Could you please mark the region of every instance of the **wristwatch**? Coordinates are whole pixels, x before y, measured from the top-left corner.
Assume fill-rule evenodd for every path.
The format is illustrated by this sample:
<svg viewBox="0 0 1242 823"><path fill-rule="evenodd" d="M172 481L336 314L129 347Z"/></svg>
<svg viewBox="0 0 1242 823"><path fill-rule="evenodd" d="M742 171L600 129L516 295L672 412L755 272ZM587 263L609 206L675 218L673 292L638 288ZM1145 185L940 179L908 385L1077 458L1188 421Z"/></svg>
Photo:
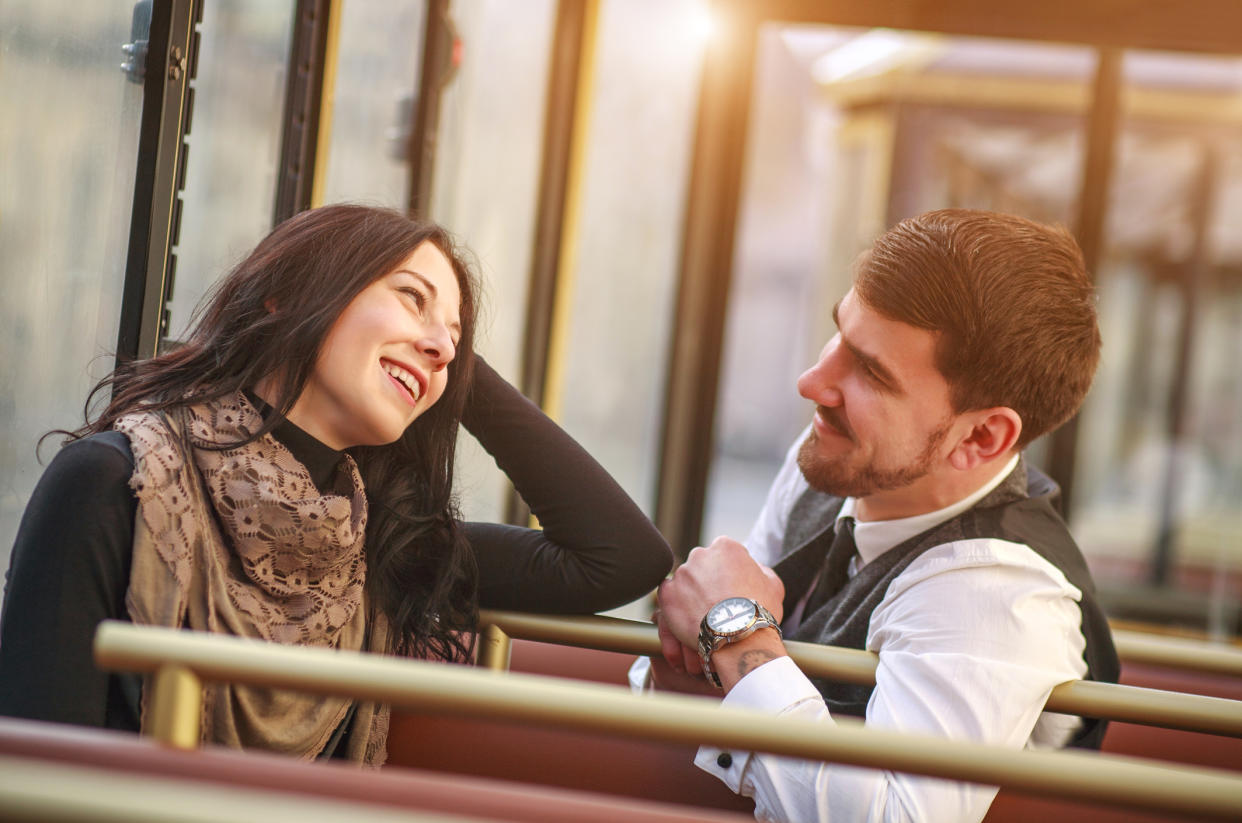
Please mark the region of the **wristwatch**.
<svg viewBox="0 0 1242 823"><path fill-rule="evenodd" d="M722 687L722 683L711 662L711 655L722 646L737 642L763 628L774 628L781 635L780 627L770 611L754 600L743 597L729 597L712 606L701 621L698 646L704 672L708 680L718 688Z"/></svg>

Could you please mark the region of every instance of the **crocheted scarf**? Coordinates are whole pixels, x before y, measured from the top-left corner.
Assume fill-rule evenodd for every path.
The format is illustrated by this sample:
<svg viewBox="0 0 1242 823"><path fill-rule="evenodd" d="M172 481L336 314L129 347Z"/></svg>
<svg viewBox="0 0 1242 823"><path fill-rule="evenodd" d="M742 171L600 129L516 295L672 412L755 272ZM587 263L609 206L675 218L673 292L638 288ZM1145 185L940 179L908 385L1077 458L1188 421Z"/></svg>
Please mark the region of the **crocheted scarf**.
<svg viewBox="0 0 1242 823"><path fill-rule="evenodd" d="M264 424L260 415L240 393L168 412L135 412L119 418L114 427L129 437L136 465L130 483L138 500L132 568L125 606L133 623L195 629L275 642L353 650L387 651L387 626L381 617L368 622L363 596L366 569L364 546L367 504L358 468L350 456L344 455L331 493L321 495L305 466L269 434L240 447L218 448L244 440ZM237 747L262 747L310 759L319 755L348 717L347 758L377 765L385 759L388 707L258 687L208 683L204 690L202 740ZM149 725L144 689L142 725Z"/></svg>

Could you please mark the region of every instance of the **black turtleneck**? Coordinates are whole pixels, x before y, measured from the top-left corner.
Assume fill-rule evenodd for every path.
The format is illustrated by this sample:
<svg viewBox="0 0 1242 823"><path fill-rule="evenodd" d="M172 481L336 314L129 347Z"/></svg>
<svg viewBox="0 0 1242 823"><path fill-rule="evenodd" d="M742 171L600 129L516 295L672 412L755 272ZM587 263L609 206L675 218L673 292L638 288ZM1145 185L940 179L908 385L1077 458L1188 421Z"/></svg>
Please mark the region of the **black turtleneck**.
<svg viewBox="0 0 1242 823"><path fill-rule="evenodd" d="M271 435L285 446L307 469L316 488L322 493L330 492L335 476L336 469L344 452L333 448L323 443L285 418L273 428ZM256 394L248 390L244 394L260 414L264 421L268 420L273 411L270 405Z"/></svg>

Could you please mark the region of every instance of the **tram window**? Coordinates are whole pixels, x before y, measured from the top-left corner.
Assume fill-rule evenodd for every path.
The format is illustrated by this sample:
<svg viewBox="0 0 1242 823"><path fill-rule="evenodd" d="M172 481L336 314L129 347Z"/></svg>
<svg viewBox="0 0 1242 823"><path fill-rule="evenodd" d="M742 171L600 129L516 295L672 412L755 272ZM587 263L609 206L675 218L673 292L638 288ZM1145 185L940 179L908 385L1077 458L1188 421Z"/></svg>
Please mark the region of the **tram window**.
<svg viewBox="0 0 1242 823"><path fill-rule="evenodd" d="M286 71L294 9L293 0L222 0L204 5L191 126L186 139L188 155L175 280L169 305L171 338L180 339L205 291L270 230L280 152Z"/></svg>
<svg viewBox="0 0 1242 823"><path fill-rule="evenodd" d="M450 6L451 19L461 41L461 62L441 98L429 215L458 235L475 255L484 281L482 309L476 340L477 348L506 379L519 381L522 346L537 199L548 67L556 5L552 0L532 0L516 3L499 0L458 0ZM474 519L503 520L508 482L474 439L464 434L459 445L456 481L464 513Z"/></svg>
<svg viewBox="0 0 1242 823"><path fill-rule="evenodd" d="M86 4L70 0L18 0L5 3L0 19L0 231L0 278L4 298L0 303L0 525L0 567L5 568L22 511L43 468L36 457L35 442L49 429L82 425L82 403L91 385L112 369L124 277L143 92L119 67L126 57L121 47L147 37L144 21L132 32L134 0L102 0ZM44 465L54 453L60 440L53 436L41 450Z"/></svg>
<svg viewBox="0 0 1242 823"><path fill-rule="evenodd" d="M1103 254L1097 275L1105 349L1101 369L1082 415L1076 475L1077 516L1072 525L1096 569L1096 578L1115 616L1182 624L1224 635L1238 632L1242 595L1242 376L1242 247L1235 229L1242 217L1242 90L1242 59L1131 51L1123 61L1122 111Z"/></svg>
<svg viewBox="0 0 1242 823"><path fill-rule="evenodd" d="M716 421L715 443L702 534L746 536L788 446L809 421L811 409L797 394L793 384L834 332L830 309L849 286L852 260L878 235L900 219L935 208L964 207L1005 210L1043 221L1073 225L1085 142L1086 107L1097 58L1091 48L879 29L770 24L761 28Z"/></svg>
<svg viewBox="0 0 1242 823"><path fill-rule="evenodd" d="M609 0L600 4L599 33L586 155L583 159L583 186L572 270L562 272L569 292L550 378L550 405L566 426L608 469L649 514L653 513L667 355L675 302L682 216L688 183L699 77L705 39L705 4L692 0Z"/></svg>
<svg viewBox="0 0 1242 823"><path fill-rule="evenodd" d="M420 72L426 0L391 0L385 3L347 2L341 6L328 161L322 199L324 203L352 201L405 209L408 199L409 173L407 151Z"/></svg>

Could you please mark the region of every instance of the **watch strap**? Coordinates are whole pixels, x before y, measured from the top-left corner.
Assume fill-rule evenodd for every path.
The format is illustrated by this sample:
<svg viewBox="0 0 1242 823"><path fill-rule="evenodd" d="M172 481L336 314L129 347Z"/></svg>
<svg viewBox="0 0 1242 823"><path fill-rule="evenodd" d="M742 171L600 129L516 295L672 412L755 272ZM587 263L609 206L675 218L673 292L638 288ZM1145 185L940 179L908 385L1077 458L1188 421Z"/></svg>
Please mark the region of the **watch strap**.
<svg viewBox="0 0 1242 823"><path fill-rule="evenodd" d="M779 625L770 611L757 601L748 598L755 608L755 620L745 629L735 634L727 635L715 633L707 623L707 616L711 613L710 609L701 622L698 647L704 673L709 682L719 689L724 687L712 663L712 654L721 647L737 642L764 628L772 628L776 630L779 638L784 636Z"/></svg>

